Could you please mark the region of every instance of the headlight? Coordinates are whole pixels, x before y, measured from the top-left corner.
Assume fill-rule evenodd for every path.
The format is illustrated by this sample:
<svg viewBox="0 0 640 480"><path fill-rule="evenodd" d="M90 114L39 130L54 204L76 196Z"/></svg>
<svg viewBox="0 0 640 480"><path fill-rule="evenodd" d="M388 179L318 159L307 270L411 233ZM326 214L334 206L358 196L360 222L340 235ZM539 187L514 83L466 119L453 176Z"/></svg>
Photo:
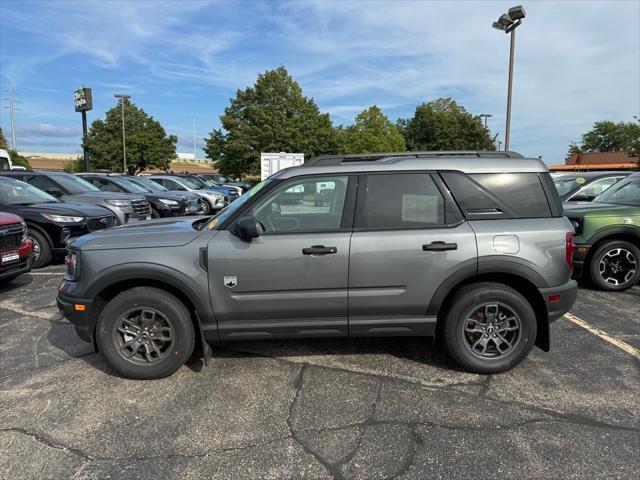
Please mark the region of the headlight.
<svg viewBox="0 0 640 480"><path fill-rule="evenodd" d="M67 273L69 277L73 280L78 280L79 276L79 252L69 250L65 258L65 262L67 269Z"/></svg>
<svg viewBox="0 0 640 480"><path fill-rule="evenodd" d="M217 192L212 192L211 195L215 198L222 199L224 196L224 194Z"/></svg>
<svg viewBox="0 0 640 480"><path fill-rule="evenodd" d="M168 206L178 206L178 202L170 199L161 199L163 198L159 199L160 202Z"/></svg>
<svg viewBox="0 0 640 480"><path fill-rule="evenodd" d="M60 223L78 223L84 220L86 217L78 216L69 216L50 214L42 214L45 218L53 222Z"/></svg>
<svg viewBox="0 0 640 480"><path fill-rule="evenodd" d="M582 227L582 223L580 219L569 219L573 227L575 235L579 235L581 233Z"/></svg>
<svg viewBox="0 0 640 480"><path fill-rule="evenodd" d="M106 203L113 206L118 207L126 207L130 205L130 202L126 200L118 200L108 199L104 201Z"/></svg>

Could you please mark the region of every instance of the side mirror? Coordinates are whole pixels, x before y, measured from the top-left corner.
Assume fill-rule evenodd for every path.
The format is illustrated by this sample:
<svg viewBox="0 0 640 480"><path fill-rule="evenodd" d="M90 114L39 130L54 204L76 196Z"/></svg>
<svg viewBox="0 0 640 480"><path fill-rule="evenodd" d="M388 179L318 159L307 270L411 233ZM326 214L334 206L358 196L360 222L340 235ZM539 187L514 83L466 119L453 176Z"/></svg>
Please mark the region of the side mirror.
<svg viewBox="0 0 640 480"><path fill-rule="evenodd" d="M260 236L260 232L256 220L252 217L243 217L237 221L232 233L238 237L244 240L249 240Z"/></svg>
<svg viewBox="0 0 640 480"><path fill-rule="evenodd" d="M57 198L59 198L63 196L64 194L61 190L54 188L50 188L52 189L47 189L46 192L47 193Z"/></svg>

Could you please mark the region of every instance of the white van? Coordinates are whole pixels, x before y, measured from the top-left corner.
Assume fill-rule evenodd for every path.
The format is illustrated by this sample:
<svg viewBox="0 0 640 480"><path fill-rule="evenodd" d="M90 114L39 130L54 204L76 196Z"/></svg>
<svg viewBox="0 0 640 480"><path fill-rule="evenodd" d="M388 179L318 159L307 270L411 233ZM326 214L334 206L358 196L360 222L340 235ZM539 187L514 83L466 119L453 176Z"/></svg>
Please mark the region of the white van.
<svg viewBox="0 0 640 480"><path fill-rule="evenodd" d="M0 149L0 170L10 170L12 169L12 165L9 153L5 150Z"/></svg>

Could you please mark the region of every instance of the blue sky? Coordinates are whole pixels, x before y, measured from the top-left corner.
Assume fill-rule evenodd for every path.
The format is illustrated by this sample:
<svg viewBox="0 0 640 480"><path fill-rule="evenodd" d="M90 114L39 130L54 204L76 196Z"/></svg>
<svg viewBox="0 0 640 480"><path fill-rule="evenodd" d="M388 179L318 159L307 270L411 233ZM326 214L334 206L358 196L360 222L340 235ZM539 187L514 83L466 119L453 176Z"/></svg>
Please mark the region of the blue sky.
<svg viewBox="0 0 640 480"><path fill-rule="evenodd" d="M179 135L178 152L192 152L192 125L195 120L198 139L219 125L219 116L236 90L251 84L259 73L283 64L335 124L350 124L358 112L375 103L392 119L411 116L417 104L450 95L474 114L490 113L489 128L504 138L508 49L508 36L491 28L491 22L515 2L487 1L423 1L405 2L361 1L229 2L190 0L164 2L151 0L67 2L63 0L37 1L1 0L0 5L0 85L5 99L8 80L12 82L20 111L15 112L19 150L80 152L81 118L73 109L72 91L82 85L93 87L94 110L88 113L91 122L115 104L114 93L129 93L135 103L161 122L168 132ZM640 0L556 1L526 1L527 17L517 32L511 148L532 156L542 155L549 164L562 163L568 145L599 120L628 121L640 113ZM3 99L0 122L8 136L9 117Z"/></svg>

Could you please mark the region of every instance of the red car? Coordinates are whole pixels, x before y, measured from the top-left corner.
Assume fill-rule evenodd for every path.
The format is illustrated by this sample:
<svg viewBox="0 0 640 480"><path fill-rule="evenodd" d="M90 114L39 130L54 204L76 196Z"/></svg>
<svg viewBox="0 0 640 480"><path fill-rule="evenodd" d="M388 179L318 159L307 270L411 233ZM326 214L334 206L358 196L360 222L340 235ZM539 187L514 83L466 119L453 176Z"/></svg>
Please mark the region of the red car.
<svg viewBox="0 0 640 480"><path fill-rule="evenodd" d="M31 258L33 251L33 245L31 240L27 238L27 228L25 222L19 217L12 214L0 212L0 280L4 282L10 281L18 276L31 270Z"/></svg>

